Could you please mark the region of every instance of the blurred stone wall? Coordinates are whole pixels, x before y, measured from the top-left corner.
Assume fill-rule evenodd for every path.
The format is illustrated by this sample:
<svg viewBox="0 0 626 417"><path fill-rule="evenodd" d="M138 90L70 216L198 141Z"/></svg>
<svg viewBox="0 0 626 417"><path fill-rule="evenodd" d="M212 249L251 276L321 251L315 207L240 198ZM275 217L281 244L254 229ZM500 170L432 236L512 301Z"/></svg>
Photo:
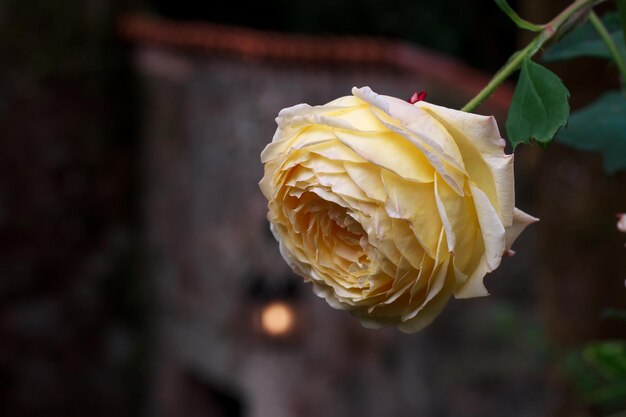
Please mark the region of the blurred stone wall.
<svg viewBox="0 0 626 417"><path fill-rule="evenodd" d="M300 102L321 104L348 93L353 85L369 85L377 92L408 98L417 86L427 90L432 101L454 107L467 98L445 94L454 86L442 86L415 73L354 65L315 66L254 61L142 45L134 56L143 83L144 99L143 132L145 212L148 249L148 274L156 284L158 349L152 407L157 416L242 415L253 417L416 415L439 416L554 416L564 398L560 385L555 385L549 370L549 353L540 323L536 291L538 283L537 230L532 228L518 241L516 257L487 278L487 286L494 295L483 299L452 301L433 325L417 335L404 335L393 329L366 330L347 313L333 310L287 270L265 220L266 203L256 185L263 173L258 155L275 130L274 119L280 109ZM286 275L297 285L298 335L286 344L273 343L255 332L251 322L256 302L248 290L262 276L267 286L280 285ZM522 196L517 204L533 213Z"/></svg>
<svg viewBox="0 0 626 417"><path fill-rule="evenodd" d="M135 186L133 180L132 92L128 89L129 76L120 46L115 41L114 18L122 3L104 0L34 1L0 1L0 416L112 416L135 415L142 403L143 371L139 355L145 318L142 293L136 269L136 244L133 218Z"/></svg>

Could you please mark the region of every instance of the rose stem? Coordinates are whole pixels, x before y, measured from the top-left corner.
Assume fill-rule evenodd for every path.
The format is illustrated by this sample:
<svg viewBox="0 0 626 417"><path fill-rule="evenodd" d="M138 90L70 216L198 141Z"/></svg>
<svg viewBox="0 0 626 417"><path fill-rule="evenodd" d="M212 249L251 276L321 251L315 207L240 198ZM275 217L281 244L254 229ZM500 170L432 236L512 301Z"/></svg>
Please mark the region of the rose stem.
<svg viewBox="0 0 626 417"><path fill-rule="evenodd" d="M618 50L616 45L608 31L599 17L592 10L589 15L589 19L591 23L604 42L611 53L616 64L619 70L623 83L626 83L626 63L624 59Z"/></svg>
<svg viewBox="0 0 626 417"><path fill-rule="evenodd" d="M577 15L581 10L588 6L590 11L593 5L598 0L576 0L553 19L543 26L543 30L524 48L514 53L505 65L499 70L485 87L461 109L462 111L471 112L494 92L500 84L504 81L515 71L519 68L525 59L531 57L540 50L543 45L554 37L563 27L576 21L587 14Z"/></svg>

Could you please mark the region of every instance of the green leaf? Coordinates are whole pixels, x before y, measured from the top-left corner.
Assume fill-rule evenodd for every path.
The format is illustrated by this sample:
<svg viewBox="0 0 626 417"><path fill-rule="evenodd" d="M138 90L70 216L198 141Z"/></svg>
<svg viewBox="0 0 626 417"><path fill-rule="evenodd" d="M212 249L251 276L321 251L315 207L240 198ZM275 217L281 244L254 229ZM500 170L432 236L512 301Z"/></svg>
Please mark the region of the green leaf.
<svg viewBox="0 0 626 417"><path fill-rule="evenodd" d="M533 62L529 59L525 59L522 66L518 82L507 117L506 128L509 139L514 148L521 143L529 143L533 138L545 147L550 143L559 129L567 123L569 112L568 91L559 78L553 73L544 67Z"/></svg>
<svg viewBox="0 0 626 417"><path fill-rule="evenodd" d="M608 341L591 344L587 346L583 353L588 362L594 366L607 380L620 380L626 383L626 346L624 342L616 341Z"/></svg>
<svg viewBox="0 0 626 417"><path fill-rule="evenodd" d="M502 11L516 24L519 28L535 32L543 31L543 26L534 24L523 19L513 10L505 0L495 0L495 2Z"/></svg>
<svg viewBox="0 0 626 417"><path fill-rule="evenodd" d="M583 150L600 152L603 154L605 171L611 173L626 169L626 99L619 91L613 91L602 96L592 104L572 114L566 129L559 132L557 138L558 142Z"/></svg>
<svg viewBox="0 0 626 417"><path fill-rule="evenodd" d="M586 56L596 57L608 59L612 59L612 55L606 45L597 32L589 22L581 26L567 34L557 43L551 46L542 56L542 61L547 62L551 62ZM610 13L603 16L602 21L616 45L618 50L622 55L626 56L626 46L619 15L615 13Z"/></svg>

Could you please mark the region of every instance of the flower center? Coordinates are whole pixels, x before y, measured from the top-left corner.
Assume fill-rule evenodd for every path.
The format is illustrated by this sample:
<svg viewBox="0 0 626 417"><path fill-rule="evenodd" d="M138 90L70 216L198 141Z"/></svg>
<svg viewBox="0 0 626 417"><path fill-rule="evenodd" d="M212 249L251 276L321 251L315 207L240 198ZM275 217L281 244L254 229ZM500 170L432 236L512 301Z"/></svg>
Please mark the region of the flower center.
<svg viewBox="0 0 626 417"><path fill-rule="evenodd" d="M371 262L368 253L370 247L367 236L360 223L352 217L347 209L337 204L323 199L312 192L305 192L300 197L296 208L294 208L295 216L292 220L296 229L300 231L303 245L314 266L318 268L328 276L332 276L345 285L352 287L363 287L367 285L365 279L370 273Z"/></svg>

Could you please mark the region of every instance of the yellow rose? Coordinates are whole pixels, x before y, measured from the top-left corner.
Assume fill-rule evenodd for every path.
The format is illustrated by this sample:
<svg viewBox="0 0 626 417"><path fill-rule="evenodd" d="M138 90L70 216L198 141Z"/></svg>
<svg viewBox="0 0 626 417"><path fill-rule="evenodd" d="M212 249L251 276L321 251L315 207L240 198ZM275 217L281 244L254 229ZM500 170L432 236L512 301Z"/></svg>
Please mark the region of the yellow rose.
<svg viewBox="0 0 626 417"><path fill-rule="evenodd" d="M422 101L412 104L396 98L376 94L368 87L352 89L353 96L342 97L322 106L297 105L281 111L277 119L278 129L261 156L266 171L259 185L268 202L268 218L284 258L296 273L312 283L315 293L334 307L351 311L367 327L396 325L404 332L416 332L432 322L453 294L457 299L488 295L483 283L484 276L498 267L503 255L526 226L537 220L514 207L513 155L507 155L494 118L449 109Z"/></svg>

